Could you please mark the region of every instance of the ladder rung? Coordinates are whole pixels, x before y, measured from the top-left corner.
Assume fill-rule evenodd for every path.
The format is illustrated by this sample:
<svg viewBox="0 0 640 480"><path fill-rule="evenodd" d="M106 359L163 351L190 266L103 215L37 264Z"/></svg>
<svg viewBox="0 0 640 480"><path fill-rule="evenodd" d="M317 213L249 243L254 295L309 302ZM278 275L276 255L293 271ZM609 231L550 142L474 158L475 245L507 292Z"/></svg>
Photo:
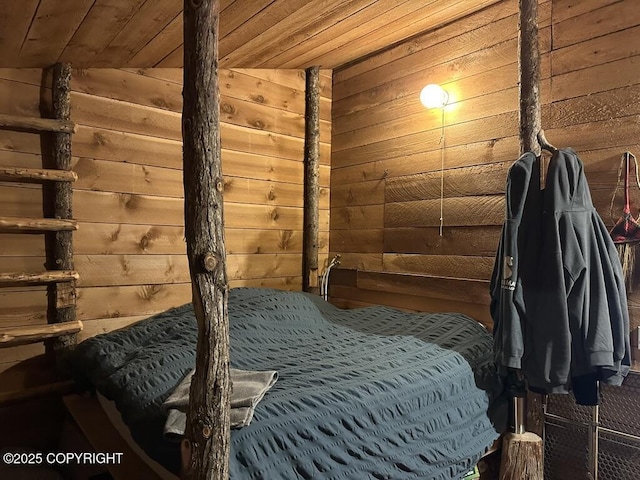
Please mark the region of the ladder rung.
<svg viewBox="0 0 640 480"><path fill-rule="evenodd" d="M23 168L3 167L0 170L0 179L4 180L13 181L29 180L38 181L66 181L73 182L79 178L76 173L70 170L42 169Z"/></svg>
<svg viewBox="0 0 640 480"><path fill-rule="evenodd" d="M64 231L77 230L78 228L77 222L74 220L47 218L35 218L13 217L0 217L0 230L8 231L27 232L50 231Z"/></svg>
<svg viewBox="0 0 640 480"><path fill-rule="evenodd" d="M4 114L0 114L0 127L5 129L28 130L46 131L62 133L74 133L78 130L74 122L67 120L44 118L24 116L20 116Z"/></svg>
<svg viewBox="0 0 640 480"><path fill-rule="evenodd" d="M39 342L47 339L76 333L82 330L83 326L81 321L74 321L53 324L30 326L10 327L0 328L0 348L4 348L9 347Z"/></svg>
<svg viewBox="0 0 640 480"><path fill-rule="evenodd" d="M37 273L16 273L12 272L8 273L0 273L0 285L31 284L40 284L65 282L79 279L79 275L76 271L61 270L57 271L49 271Z"/></svg>

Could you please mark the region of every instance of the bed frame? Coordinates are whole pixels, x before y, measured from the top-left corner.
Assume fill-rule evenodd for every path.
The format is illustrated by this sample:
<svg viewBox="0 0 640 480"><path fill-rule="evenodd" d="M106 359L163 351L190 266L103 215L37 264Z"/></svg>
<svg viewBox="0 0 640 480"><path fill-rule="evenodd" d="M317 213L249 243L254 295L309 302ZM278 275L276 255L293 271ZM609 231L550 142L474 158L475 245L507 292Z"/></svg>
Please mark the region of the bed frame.
<svg viewBox="0 0 640 480"><path fill-rule="evenodd" d="M105 466L106 470L110 473L114 480L126 480L134 478L142 478L152 480L163 480L140 456L128 443L111 421L95 395L87 395L71 394L63 397L63 401L71 416L94 451L99 452L122 453L123 461L119 464L110 464Z"/></svg>

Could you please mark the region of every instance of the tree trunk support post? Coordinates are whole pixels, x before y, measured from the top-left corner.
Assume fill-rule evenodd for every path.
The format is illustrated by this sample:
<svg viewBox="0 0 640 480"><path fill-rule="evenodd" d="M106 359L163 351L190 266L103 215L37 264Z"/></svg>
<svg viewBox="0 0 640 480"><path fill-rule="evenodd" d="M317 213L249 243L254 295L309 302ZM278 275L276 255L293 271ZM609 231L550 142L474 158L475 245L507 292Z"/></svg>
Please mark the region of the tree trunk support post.
<svg viewBox="0 0 640 480"><path fill-rule="evenodd" d="M541 149L537 136L542 129L539 85L540 73L540 61L537 18L538 0L520 0L519 31L519 70L520 88L519 92L520 104L520 128L521 154L528 151L534 152L538 158L541 154ZM526 430L542 437L543 433L544 418L542 396L529 392L527 396L526 421ZM542 161L539 166L542 168Z"/></svg>
<svg viewBox="0 0 640 480"><path fill-rule="evenodd" d="M304 159L304 207L303 220L304 224L303 239L303 291L312 293L319 294L318 275L319 212L319 194L320 122L319 67L315 66L306 69L305 108L305 136Z"/></svg>
<svg viewBox="0 0 640 480"><path fill-rule="evenodd" d="M518 60L519 70L519 97L520 107L519 120L520 147L521 153L530 151L539 156L541 151L537 138L537 134L541 129L541 111L539 85L540 75L540 55L539 51L537 13L538 9L538 0L519 0L519 56Z"/></svg>
<svg viewBox="0 0 640 480"><path fill-rule="evenodd" d="M541 154L541 149L536 136L541 129L541 112L539 87L540 71L540 59L538 39L538 25L537 20L538 0L519 0L518 58L519 80L519 115L520 153L533 152L538 158ZM525 432L524 415L518 414L525 411L524 406L525 397L516 396L513 400L513 410L516 421L515 432L507 434L503 441L500 474L500 480L543 480L543 443L542 439L544 416L543 417L541 395L527 393L526 426L528 431Z"/></svg>
<svg viewBox="0 0 640 480"><path fill-rule="evenodd" d="M53 66L52 100L53 114L56 119L66 122L70 122L71 88L71 66L66 63L58 63ZM65 229L50 233L52 247L48 255L49 270L74 271L73 255L73 241L72 230ZM75 281L70 284L56 283L51 286L49 291L53 293L51 303L55 310L55 315L50 323L76 322L75 287ZM54 205L53 215L55 219L73 222L72 205L72 197L73 193L71 183L66 181L53 183ZM72 167L71 144L71 132L55 132L53 138L53 161L57 170L69 172ZM53 339L51 343L54 351L58 368L63 372L67 371L66 362L66 356L77 343L76 335L65 335Z"/></svg>
<svg viewBox="0 0 640 480"><path fill-rule="evenodd" d="M219 0L184 0L184 51L183 114L182 118L184 163L183 174L185 201L185 232L193 295L193 304L198 325L198 334L195 372L191 384L186 436L182 443L182 478L202 480L227 480L229 475L230 423L229 331L227 306L229 289L226 271L223 206L223 181L221 165L218 66Z"/></svg>

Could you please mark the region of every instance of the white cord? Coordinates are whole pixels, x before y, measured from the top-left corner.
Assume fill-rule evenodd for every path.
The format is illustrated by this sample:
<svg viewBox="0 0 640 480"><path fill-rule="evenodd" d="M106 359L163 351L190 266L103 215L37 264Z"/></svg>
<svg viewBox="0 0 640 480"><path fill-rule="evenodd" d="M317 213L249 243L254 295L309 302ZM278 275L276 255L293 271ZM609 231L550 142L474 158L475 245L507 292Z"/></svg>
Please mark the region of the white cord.
<svg viewBox="0 0 640 480"><path fill-rule="evenodd" d="M443 218L444 208L444 149L445 129L444 131L445 123L445 117L444 106L442 107L441 130L441 136L439 141L441 153L441 167L440 190L440 223L439 234L441 238L443 235L443 230L444 222Z"/></svg>

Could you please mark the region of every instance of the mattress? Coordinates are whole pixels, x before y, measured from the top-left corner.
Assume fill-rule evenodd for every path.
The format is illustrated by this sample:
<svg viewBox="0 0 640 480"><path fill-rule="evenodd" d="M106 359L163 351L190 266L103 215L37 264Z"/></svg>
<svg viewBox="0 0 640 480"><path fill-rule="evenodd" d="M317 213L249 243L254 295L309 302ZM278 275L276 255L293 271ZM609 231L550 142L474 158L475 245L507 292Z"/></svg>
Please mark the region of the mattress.
<svg viewBox="0 0 640 480"><path fill-rule="evenodd" d="M498 437L506 424L506 401L492 361L492 336L479 323L459 313L416 314L385 307L372 307L349 310L339 309L310 294L267 289L237 288L229 292L230 366L248 370L277 370L278 381L257 406L251 425L231 432L230 475L231 479L418 479L461 479ZM179 468L179 446L163 439L162 432L166 416L162 403L194 365L197 328L191 304L165 312L120 331L99 335L80 343L72 358L78 384L95 389L115 403L136 442L151 457L175 473Z"/></svg>

